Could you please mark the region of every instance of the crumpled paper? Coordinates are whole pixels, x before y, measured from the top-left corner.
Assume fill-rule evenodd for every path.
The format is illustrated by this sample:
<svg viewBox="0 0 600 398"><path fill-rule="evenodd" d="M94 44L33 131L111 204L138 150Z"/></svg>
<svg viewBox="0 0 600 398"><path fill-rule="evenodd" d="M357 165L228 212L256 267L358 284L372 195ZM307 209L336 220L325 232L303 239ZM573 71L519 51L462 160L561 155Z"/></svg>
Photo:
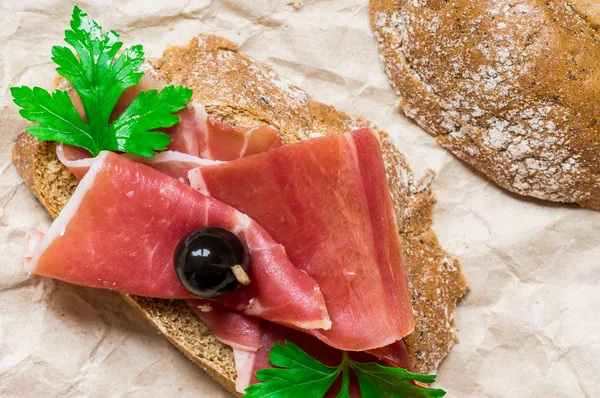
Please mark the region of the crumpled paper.
<svg viewBox="0 0 600 398"><path fill-rule="evenodd" d="M184 44L200 31L223 35L240 44L243 51L270 64L318 100L367 117L390 133L408 158L418 178L428 167L439 173L433 185L438 200L433 225L444 248L461 260L472 289L455 314L461 342L453 348L439 370L438 386L444 388L450 397L568 397L593 396L600 391L600 285L600 213L518 197L506 192L436 145L435 140L394 109L395 97L380 66L375 41L369 27L367 0L324 1L245 1L133 0L104 2L82 1L78 4L105 27L117 30L127 45L142 43L150 58L158 58L168 44ZM46 230L51 220L29 192L11 164L10 155L14 140L27 124L18 114L8 91L11 86L25 84L51 88L54 72L50 47L61 43L74 4L69 0L5 0L0 3L0 175L0 396L72 397L79 396L178 396L227 397L227 393L167 342L113 292L88 289L28 275L21 268L26 229Z"/></svg>

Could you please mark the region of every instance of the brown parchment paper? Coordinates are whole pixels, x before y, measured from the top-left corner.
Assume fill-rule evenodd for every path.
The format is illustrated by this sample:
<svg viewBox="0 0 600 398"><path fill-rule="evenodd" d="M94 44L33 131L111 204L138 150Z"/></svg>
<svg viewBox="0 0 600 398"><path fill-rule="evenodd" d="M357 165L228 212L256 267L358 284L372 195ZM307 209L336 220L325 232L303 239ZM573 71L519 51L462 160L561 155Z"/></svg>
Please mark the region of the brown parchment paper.
<svg viewBox="0 0 600 398"><path fill-rule="evenodd" d="M377 47L369 27L367 0L297 1L299 9L283 0L233 1L158 0L104 1L79 1L80 6L104 26L118 31L127 45L142 43L150 58L158 58L168 44L184 44L200 31L223 35L241 44L242 51L269 63L318 100L366 117L390 132L418 175L430 167L439 174L433 184L438 201L433 225L444 247L461 260L472 289L456 311L460 340L440 367L438 384L452 397L575 397L596 396L600 389L600 213L524 199L503 191L437 146L433 139L394 109L395 97L378 62ZM22 267L25 231L30 228L45 231L51 220L25 187L9 160L13 142L27 124L18 114L9 94L9 86L25 84L51 88L54 72L50 47L61 43L74 2L59 0L0 0L0 397L115 397L224 397L228 394L155 332L114 293L83 288L25 274Z"/></svg>

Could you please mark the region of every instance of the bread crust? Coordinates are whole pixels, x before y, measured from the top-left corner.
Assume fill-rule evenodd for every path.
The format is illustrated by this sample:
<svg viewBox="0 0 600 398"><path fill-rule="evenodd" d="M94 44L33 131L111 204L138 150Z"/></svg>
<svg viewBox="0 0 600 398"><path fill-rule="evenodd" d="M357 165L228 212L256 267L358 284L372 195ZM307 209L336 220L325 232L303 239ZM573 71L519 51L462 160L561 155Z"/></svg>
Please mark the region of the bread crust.
<svg viewBox="0 0 600 398"><path fill-rule="evenodd" d="M249 126L266 123L279 128L283 142L287 144L320 135L342 133L361 127L376 127L364 119L348 115L330 106L310 100L304 91L289 84L268 66L252 59L237 51L235 44L221 37L201 34L186 47L170 47L154 65L161 78L172 84L183 84L194 90L194 99L203 102L211 115L234 124ZM420 186L413 181L412 174L403 156L393 145L385 132L381 132L388 178L393 198L410 279L417 326L413 334L405 340L417 372L433 372L456 340L452 313L456 306L456 301L467 291L467 283L460 270L459 262L443 251L430 227L434 199L428 185ZM235 368L231 349L215 339L206 326L196 318L183 302L122 295L126 300L189 358L205 370L228 390L235 394ZM19 138L13 152L13 161L30 189L47 209L51 216L56 217L76 187L77 180L56 158L54 143L40 142L25 132ZM53 172L39 172L49 169Z"/></svg>
<svg viewBox="0 0 600 398"><path fill-rule="evenodd" d="M508 190L520 194L553 201L574 203L600 211L600 81L600 35L595 29L599 17L598 6L584 0L527 0L517 2L506 0L420 0L371 0L371 25L379 41L382 63L397 94L399 107L437 140L440 144Z"/></svg>

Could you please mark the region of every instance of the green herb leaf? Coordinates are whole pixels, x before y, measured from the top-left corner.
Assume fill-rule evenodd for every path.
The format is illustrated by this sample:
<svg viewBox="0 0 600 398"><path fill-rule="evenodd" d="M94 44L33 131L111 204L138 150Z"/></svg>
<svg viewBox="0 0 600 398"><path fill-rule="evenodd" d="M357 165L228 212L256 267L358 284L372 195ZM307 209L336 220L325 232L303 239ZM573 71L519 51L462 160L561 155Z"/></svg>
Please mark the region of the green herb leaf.
<svg viewBox="0 0 600 398"><path fill-rule="evenodd" d="M64 142L78 142L79 146L91 152L94 147L93 138L89 135L87 127L77 112L66 91L57 90L51 95L45 90L39 87L30 88L22 85L22 87L12 87L11 91L15 103L22 108L19 112L23 117L38 124L29 126L26 131L42 140L54 140Z"/></svg>
<svg viewBox="0 0 600 398"><path fill-rule="evenodd" d="M171 140L170 136L154 130L172 126L180 120L174 113L184 108L191 98L192 91L182 86L168 86L159 93L156 89L140 93L122 114L110 125L110 118L114 107L125 90L139 83L143 73L139 68L145 60L142 46L132 46L119 53L123 45L117 33L111 30L104 34L101 27L75 5L69 30L65 30L65 40L75 51L58 45L52 48L53 60L58 66L56 71L71 83L81 100L87 118L84 123L66 92L57 90L52 95L40 88L15 87L11 89L14 101L21 109L20 114L25 118L38 124L29 127L27 131L41 140L53 140L84 148L95 156L102 150L122 151L150 157L155 155L154 150L164 150Z"/></svg>
<svg viewBox="0 0 600 398"><path fill-rule="evenodd" d="M172 139L168 135L158 132L150 132L158 125L164 127L170 127L178 122L179 118L172 113L185 107L191 96L191 91L183 86L167 86L160 93L153 89L139 94L122 114L111 124L109 136L116 140L115 145L119 147L121 151L138 154L143 156L150 157L154 155L153 149L165 149Z"/></svg>
<svg viewBox="0 0 600 398"><path fill-rule="evenodd" d="M369 363L361 363L350 359L347 353L343 353L342 362L336 367L327 366L316 360L293 343L286 341L285 346L277 344L271 349L270 362L278 368L263 369L256 373L257 379L264 381L250 386L246 389L245 398L260 398L264 397L279 398L322 398L331 387L337 377L341 374L342 378L341 388L337 398L350 398L350 368L354 371L357 376L363 398L436 398L444 396L445 392L439 389L426 388L413 384L412 381L431 383L435 381L435 375L426 375L413 373L401 368L385 367L373 362Z"/></svg>
<svg viewBox="0 0 600 398"><path fill-rule="evenodd" d="M413 373L401 368L388 367L382 366L376 363L361 363L350 360L350 365L356 374L358 378L360 388L363 398L379 397L386 396L385 394L391 398L409 397L414 398L436 398L445 396L445 392L441 389L425 388L416 385L410 382L412 380L424 383L431 383L435 381L435 375L426 375Z"/></svg>
<svg viewBox="0 0 600 398"><path fill-rule="evenodd" d="M271 397L276 398L321 397L328 391L340 372L339 368L331 367L324 365L307 354L293 343L287 341L285 346L277 344L270 350L270 360L272 364L283 368L270 368L261 370L256 373L257 378L265 383L259 383L249 386L244 397L249 398L261 398Z"/></svg>

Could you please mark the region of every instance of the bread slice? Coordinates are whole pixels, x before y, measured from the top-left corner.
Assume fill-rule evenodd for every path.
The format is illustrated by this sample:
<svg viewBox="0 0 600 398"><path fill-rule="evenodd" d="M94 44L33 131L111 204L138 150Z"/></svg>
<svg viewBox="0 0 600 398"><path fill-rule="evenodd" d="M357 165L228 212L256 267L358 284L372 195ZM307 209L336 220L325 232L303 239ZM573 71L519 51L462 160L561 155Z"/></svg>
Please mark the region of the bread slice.
<svg viewBox="0 0 600 398"><path fill-rule="evenodd" d="M519 194L552 201L572 203L600 211L600 125L597 105L600 100L600 84L597 77L600 73L600 36L597 29L600 21L600 3L588 0L464 0L446 1L370 0L371 24L379 43L382 63L397 94L399 107L436 139L438 143L506 189Z"/></svg>
<svg viewBox="0 0 600 398"><path fill-rule="evenodd" d="M290 84L266 65L256 61L237 51L235 44L221 37L201 34L186 47L172 47L166 50L163 57L153 64L160 77L170 84L182 84L194 90L194 99L204 103L208 112L219 119L238 125L251 126L267 123L278 128L285 144L320 135L341 133L362 127L375 127L368 121L359 117L350 116L327 105L310 100L304 91ZM404 157L397 150L383 131L379 130L382 137L387 174L396 210L405 259L408 269L416 323L415 330L405 341L416 370L420 372L433 372L457 339L452 316L457 300L467 291L467 283L460 270L459 262L443 251L430 227L434 198L427 184L416 184ZM137 297L124 294L124 299L162 333L166 338L234 395L236 374L232 350L215 339L209 329L196 318L182 301ZM18 139L13 152L13 161L29 188L53 218L57 216L76 188L77 180L58 160L55 153L56 143L38 141L24 132Z"/></svg>

